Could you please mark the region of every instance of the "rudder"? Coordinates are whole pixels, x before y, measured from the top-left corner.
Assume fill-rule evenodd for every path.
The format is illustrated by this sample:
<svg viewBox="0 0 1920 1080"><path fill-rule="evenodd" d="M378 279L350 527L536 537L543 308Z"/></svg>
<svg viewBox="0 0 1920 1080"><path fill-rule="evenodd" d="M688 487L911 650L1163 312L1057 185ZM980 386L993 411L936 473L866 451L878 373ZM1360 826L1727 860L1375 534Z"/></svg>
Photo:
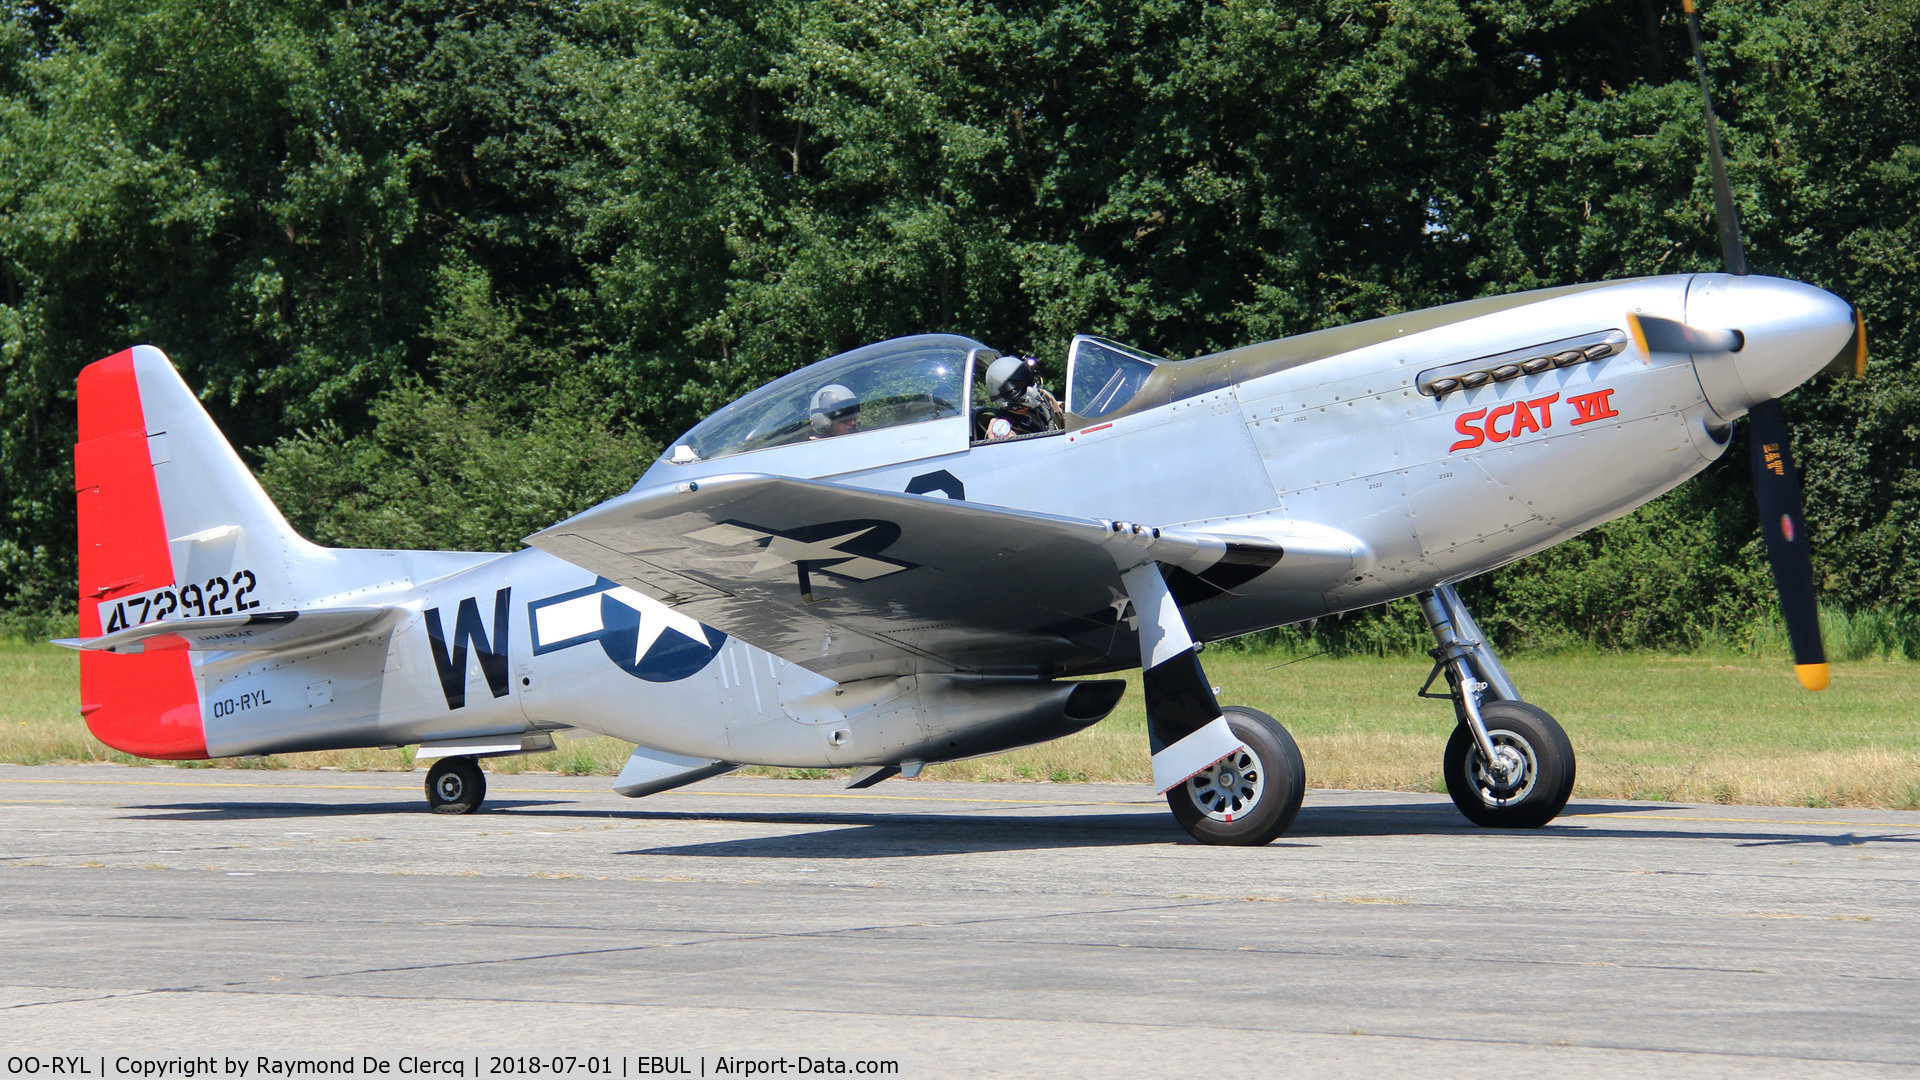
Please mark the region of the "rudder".
<svg viewBox="0 0 1920 1080"><path fill-rule="evenodd" d="M290 562L321 553L293 531L160 350L139 345L90 365L78 377L79 440L75 447L75 483L79 540L80 631L89 638L169 614L218 615L295 602ZM82 653L80 709L95 737L117 749L149 758L194 759L207 757L199 688L189 652L161 637L137 654Z"/></svg>

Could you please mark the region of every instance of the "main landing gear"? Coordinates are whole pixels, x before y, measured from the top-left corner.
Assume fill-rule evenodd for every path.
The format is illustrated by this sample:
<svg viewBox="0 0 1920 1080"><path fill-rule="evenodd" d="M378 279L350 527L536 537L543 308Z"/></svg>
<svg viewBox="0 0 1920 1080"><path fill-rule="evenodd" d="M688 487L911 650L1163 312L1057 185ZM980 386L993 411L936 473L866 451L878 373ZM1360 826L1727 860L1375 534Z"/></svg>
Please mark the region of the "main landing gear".
<svg viewBox="0 0 1920 1080"><path fill-rule="evenodd" d="M1144 693L1155 790L1164 794L1175 818L1198 842L1220 845L1265 845L1283 833L1298 815L1305 788L1304 768L1297 747L1284 728L1268 714L1244 707L1220 708L1205 675L1183 617L1156 564L1148 562L1123 573L1132 620L1140 637Z"/></svg>
<svg viewBox="0 0 1920 1080"><path fill-rule="evenodd" d="M1496 828L1535 828L1549 823L1565 808L1575 781L1575 755L1565 732L1549 713L1522 700L1452 585L1443 585L1417 597L1437 643L1431 653L1436 663L1419 695L1453 701L1458 722L1443 755L1443 780L1456 807L1474 824ZM1429 693L1429 689L1443 673L1450 689L1446 694Z"/></svg>
<svg viewBox="0 0 1920 1080"><path fill-rule="evenodd" d="M484 800L486 792L485 776L474 756L452 756L438 759L428 772L425 787L427 800L433 812L444 814L468 814L477 811Z"/></svg>

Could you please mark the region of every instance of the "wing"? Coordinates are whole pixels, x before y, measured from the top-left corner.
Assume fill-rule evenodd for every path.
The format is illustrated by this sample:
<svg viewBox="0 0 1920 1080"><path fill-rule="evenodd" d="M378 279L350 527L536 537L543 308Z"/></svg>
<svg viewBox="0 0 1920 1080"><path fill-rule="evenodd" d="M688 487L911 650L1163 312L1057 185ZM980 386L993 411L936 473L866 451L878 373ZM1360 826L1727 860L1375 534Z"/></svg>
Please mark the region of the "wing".
<svg viewBox="0 0 1920 1080"><path fill-rule="evenodd" d="M630 493L527 538L531 545L659 599L761 648L839 680L926 670L1053 675L1137 663L1137 636L1125 621L1121 572L1151 560L1202 578L1222 565L1233 565L1241 582L1282 559L1282 545L1273 538L1220 536L1065 517L783 477L739 473Z"/></svg>

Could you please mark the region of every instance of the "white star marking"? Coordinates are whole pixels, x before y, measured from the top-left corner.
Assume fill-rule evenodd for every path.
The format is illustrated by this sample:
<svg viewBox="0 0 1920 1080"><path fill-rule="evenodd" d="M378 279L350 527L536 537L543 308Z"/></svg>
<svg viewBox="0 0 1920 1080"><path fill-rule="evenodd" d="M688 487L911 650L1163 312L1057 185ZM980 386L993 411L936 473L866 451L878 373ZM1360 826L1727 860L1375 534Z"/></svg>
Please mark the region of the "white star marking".
<svg viewBox="0 0 1920 1080"><path fill-rule="evenodd" d="M770 536L768 545L751 568L753 572L763 572L806 561L846 560L858 557L837 549L839 545L850 542L872 531L872 526L827 539L810 542L805 542L782 536Z"/></svg>
<svg viewBox="0 0 1920 1080"><path fill-rule="evenodd" d="M624 586L620 586L608 591L605 595L636 612L640 619L633 664L637 665L665 630L671 629L704 646L709 642L703 625L695 619Z"/></svg>
<svg viewBox="0 0 1920 1080"><path fill-rule="evenodd" d="M827 564L817 568L828 574L865 582L908 568L898 563L845 551L841 547L873 532L877 526L870 526L825 539L808 542L789 537L727 524L722 524L689 534L689 538L721 546L737 546L745 543L764 540L767 545L758 552L736 557L753 560L748 572L758 574L775 571L809 562Z"/></svg>

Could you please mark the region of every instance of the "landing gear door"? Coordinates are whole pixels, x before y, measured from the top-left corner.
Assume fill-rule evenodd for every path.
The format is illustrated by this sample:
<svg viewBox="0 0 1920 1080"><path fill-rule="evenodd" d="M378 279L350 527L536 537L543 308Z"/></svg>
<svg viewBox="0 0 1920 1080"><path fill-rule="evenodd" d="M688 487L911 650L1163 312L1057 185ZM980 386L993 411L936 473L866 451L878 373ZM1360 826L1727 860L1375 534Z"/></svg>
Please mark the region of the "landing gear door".
<svg viewBox="0 0 1920 1080"><path fill-rule="evenodd" d="M1080 334L1072 340L1067 360L1067 412L1083 419L1094 419L1120 409L1137 393L1161 358L1104 338Z"/></svg>

